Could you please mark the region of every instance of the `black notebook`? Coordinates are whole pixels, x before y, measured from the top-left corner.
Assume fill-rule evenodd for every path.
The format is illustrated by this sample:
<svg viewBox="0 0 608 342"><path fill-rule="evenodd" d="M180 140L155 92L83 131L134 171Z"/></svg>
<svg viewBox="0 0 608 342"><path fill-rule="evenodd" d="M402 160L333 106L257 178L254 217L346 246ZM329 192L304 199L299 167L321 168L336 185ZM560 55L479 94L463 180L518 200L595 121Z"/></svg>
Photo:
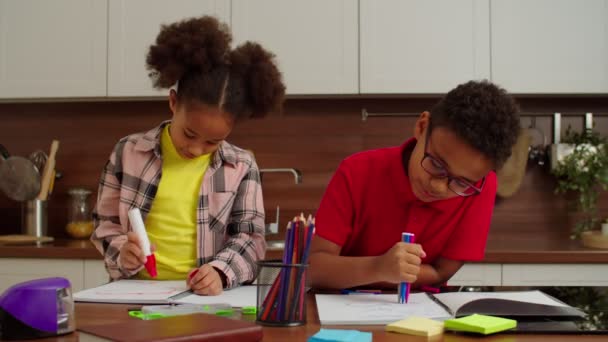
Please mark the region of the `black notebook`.
<svg viewBox="0 0 608 342"><path fill-rule="evenodd" d="M501 292L451 292L432 295L432 297L450 313L454 317L459 317L471 315L476 313L480 314L510 318L520 321L525 320L532 320L542 317L549 317L554 320L570 320L584 319L585 313L580 310L562 302L551 296L537 290L533 291Z"/></svg>

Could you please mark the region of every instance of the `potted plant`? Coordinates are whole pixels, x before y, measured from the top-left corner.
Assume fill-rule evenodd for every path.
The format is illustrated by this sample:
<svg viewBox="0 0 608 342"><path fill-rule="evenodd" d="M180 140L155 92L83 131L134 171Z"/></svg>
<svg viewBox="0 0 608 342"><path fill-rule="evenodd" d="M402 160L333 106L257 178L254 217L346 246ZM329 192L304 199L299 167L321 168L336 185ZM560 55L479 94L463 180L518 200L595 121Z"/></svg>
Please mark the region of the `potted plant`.
<svg viewBox="0 0 608 342"><path fill-rule="evenodd" d="M580 211L581 217L574 228L570 238L579 238L583 232L591 230L597 226L599 222L597 210L597 202L600 191L608 189L608 140L590 129L586 129L580 133L574 132L569 126L562 143L569 144L571 148L568 154L561 158L552 172L557 178L556 193L564 193L572 191L579 194L574 206Z"/></svg>

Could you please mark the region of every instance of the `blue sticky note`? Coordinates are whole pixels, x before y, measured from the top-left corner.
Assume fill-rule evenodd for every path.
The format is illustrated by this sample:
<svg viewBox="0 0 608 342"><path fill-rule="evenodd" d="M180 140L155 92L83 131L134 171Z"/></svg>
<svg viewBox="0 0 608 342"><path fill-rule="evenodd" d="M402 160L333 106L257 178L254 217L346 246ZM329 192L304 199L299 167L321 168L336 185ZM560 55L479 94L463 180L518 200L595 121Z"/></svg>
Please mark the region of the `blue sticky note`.
<svg viewBox="0 0 608 342"><path fill-rule="evenodd" d="M320 329L319 332L309 338L307 342L372 342L372 332L363 332L356 330L330 329Z"/></svg>

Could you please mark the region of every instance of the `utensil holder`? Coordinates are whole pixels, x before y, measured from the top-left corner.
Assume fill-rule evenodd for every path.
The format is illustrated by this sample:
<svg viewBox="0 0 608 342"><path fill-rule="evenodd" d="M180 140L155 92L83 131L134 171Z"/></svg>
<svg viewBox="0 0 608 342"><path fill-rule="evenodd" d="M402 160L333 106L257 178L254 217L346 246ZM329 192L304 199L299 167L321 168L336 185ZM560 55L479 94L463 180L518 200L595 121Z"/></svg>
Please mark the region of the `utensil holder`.
<svg viewBox="0 0 608 342"><path fill-rule="evenodd" d="M257 313L256 322L263 325L281 327L297 326L306 324L306 293L307 269L308 265L304 264L284 264L278 260L266 260L257 262L260 268L259 275L257 281Z"/></svg>
<svg viewBox="0 0 608 342"><path fill-rule="evenodd" d="M36 199L22 202L22 234L38 237L43 237L48 235L47 217L48 212L47 210L47 201L43 200Z"/></svg>

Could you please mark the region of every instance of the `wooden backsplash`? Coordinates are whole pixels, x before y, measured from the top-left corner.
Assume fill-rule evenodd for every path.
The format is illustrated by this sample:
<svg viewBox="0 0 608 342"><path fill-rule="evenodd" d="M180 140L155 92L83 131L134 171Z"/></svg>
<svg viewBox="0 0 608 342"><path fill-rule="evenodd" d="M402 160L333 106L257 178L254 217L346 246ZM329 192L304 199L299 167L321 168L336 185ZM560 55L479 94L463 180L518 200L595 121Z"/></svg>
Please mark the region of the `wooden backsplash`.
<svg viewBox="0 0 608 342"><path fill-rule="evenodd" d="M263 181L264 195L268 222L273 221L277 204L281 207L281 229L289 218L301 212L314 213L333 172L344 157L361 150L401 144L407 138L411 136L416 113L430 109L438 97L410 98L357 98L326 99L304 98L288 99L282 113L275 113L263 119L249 120L238 124L229 139L234 144L254 151L260 168L297 168L303 172L303 183L296 185L291 174L265 174ZM49 203L49 234L59 238L67 236L64 229L67 219L68 189L75 186L88 188L94 191L91 201L93 205L98 180L103 166L117 140L128 134L149 129L170 117L167 101L28 103L0 104L0 143L6 146L12 154L25 156L38 149L48 151L52 138L60 139L61 144L57 159L57 168L64 176L56 182L54 192ZM537 165L529 165L522 187L513 197L498 200L491 229L519 232L530 230L558 230L566 234L573 221L567 210L563 196L554 195L554 179L545 168ZM563 116L562 129L569 124L578 129L582 128L584 112L595 112L596 130L608 134L608 97L557 97L531 98L519 98L523 111L522 124L527 127L531 124L531 118L535 118L536 126L546 133L547 143L551 142L551 112L561 112ZM21 203L13 202L0 193L0 234L20 233ZM402 117L371 117L362 122L361 113L362 107L373 113L413 113ZM600 203L601 214L608 214L608 195L603 194ZM540 143L540 135L535 137L535 143Z"/></svg>

